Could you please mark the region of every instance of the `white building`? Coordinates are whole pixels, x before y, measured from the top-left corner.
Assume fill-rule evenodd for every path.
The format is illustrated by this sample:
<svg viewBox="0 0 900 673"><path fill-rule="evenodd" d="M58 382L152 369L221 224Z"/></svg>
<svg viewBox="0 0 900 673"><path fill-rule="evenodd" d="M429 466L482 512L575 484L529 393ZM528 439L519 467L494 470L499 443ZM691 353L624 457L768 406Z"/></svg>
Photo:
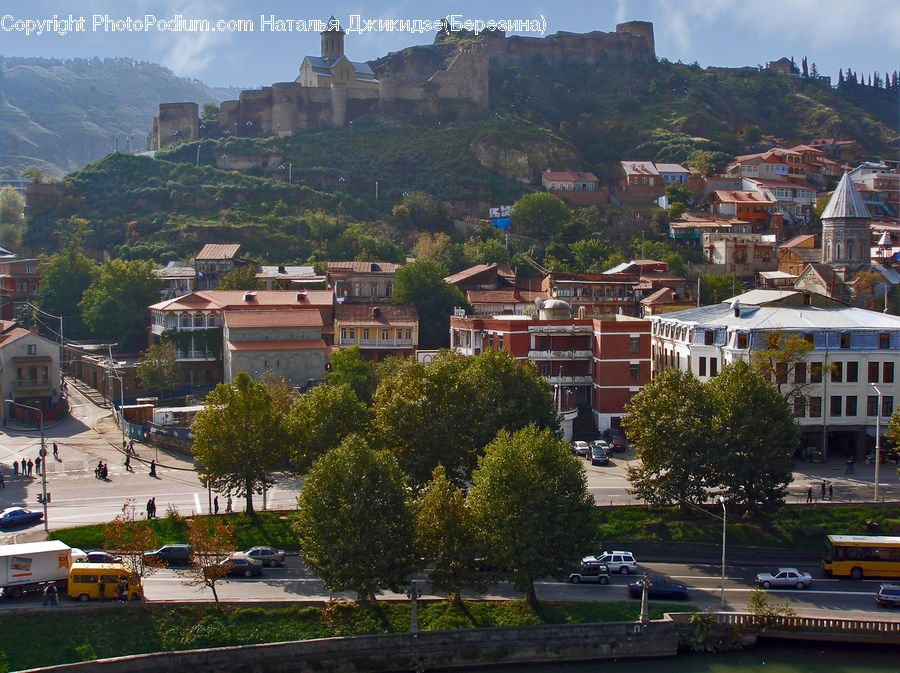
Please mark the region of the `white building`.
<svg viewBox="0 0 900 673"><path fill-rule="evenodd" d="M740 297L715 305L651 316L651 357L654 374L668 366L690 371L703 382L717 375L724 365L743 359L749 361L753 351L765 348L765 336L774 331L797 335L811 343L814 348L789 375L785 369L776 373L776 383L781 383L784 392L802 385L801 393L792 400L795 415L803 431L802 447L817 446L828 452L861 457L873 446L879 412L882 435L900 397L897 372L900 361L900 317L841 305L828 305L827 298L800 292L788 293L780 300L763 305L744 304Z"/></svg>

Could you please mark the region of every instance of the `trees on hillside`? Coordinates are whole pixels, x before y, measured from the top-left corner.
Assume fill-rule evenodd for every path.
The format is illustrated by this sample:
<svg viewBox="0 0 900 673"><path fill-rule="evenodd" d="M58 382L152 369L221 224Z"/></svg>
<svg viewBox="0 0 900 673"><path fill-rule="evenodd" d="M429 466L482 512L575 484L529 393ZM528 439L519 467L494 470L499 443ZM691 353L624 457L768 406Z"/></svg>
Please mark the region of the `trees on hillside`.
<svg viewBox="0 0 900 673"><path fill-rule="evenodd" d="M408 502L405 476L390 452L372 450L362 436L351 435L342 444L316 460L306 478L298 499L298 512L293 528L299 540L301 560L322 580L329 591L356 591L360 600L375 601L376 592L386 588L396 591L408 578L414 566L413 544L414 528L412 512Z"/></svg>
<svg viewBox="0 0 900 673"><path fill-rule="evenodd" d="M148 306L159 300L159 291L163 283L154 272L154 263L149 260L139 260L127 261L119 259L112 259L102 265L90 285L84 292L79 303L84 324L94 336L115 340L121 352L134 352L146 343L146 328L149 317Z"/></svg>
<svg viewBox="0 0 900 673"><path fill-rule="evenodd" d="M640 462L627 470L634 494L652 504L705 501L714 493L722 493L729 501L751 508L768 506L780 502L791 479L791 457L799 443L799 430L789 405L776 388L758 374L744 360L724 367L718 376L703 385L690 373L666 368L629 403L623 424L631 439Z"/></svg>
<svg viewBox="0 0 900 673"><path fill-rule="evenodd" d="M536 192L522 196L514 205L510 214L511 224L517 234L522 234L547 239L551 238L562 231L572 218L572 212L563 200L548 192Z"/></svg>
<svg viewBox="0 0 900 673"><path fill-rule="evenodd" d="M233 382L220 384L207 396L204 408L198 412L191 427L194 438L192 451L200 466L198 472L201 479L220 491L226 491L246 499L246 511L253 514L253 494L260 491L273 483L272 473L283 461L286 451L288 438L283 415L276 412L271 395L264 383L253 381L248 374L241 372L235 377Z"/></svg>
<svg viewBox="0 0 900 673"><path fill-rule="evenodd" d="M579 461L572 456L568 443L557 439L550 430L529 426L511 434L502 430L486 449L472 478L468 499L477 535L489 565L501 570L532 606L536 604L534 581L550 576L560 579L571 571L593 540L591 521L594 502L587 490L585 473Z"/></svg>
<svg viewBox="0 0 900 673"><path fill-rule="evenodd" d="M460 290L456 287L445 283L443 279L447 274L447 268L433 259L425 258L399 267L395 273L396 283L393 296L393 303L400 305L412 305L416 307L419 319L419 347L426 349L445 347L449 344L449 318L455 307L471 308Z"/></svg>

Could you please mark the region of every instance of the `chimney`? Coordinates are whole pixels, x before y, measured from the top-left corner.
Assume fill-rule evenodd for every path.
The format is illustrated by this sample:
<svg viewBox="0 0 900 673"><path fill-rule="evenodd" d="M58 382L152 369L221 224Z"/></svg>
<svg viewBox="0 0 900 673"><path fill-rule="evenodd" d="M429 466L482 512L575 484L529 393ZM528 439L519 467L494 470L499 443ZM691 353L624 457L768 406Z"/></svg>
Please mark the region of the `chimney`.
<svg viewBox="0 0 900 673"><path fill-rule="evenodd" d="M372 312L371 313L373 318L377 318L379 316L380 310L378 306L372 308Z"/></svg>
<svg viewBox="0 0 900 673"><path fill-rule="evenodd" d="M278 268L278 273L281 274L286 274L286 267L283 265L279 265Z"/></svg>
<svg viewBox="0 0 900 673"><path fill-rule="evenodd" d="M307 296L307 293L304 289L303 291L299 291L296 295L296 299L298 302L302 302L306 300Z"/></svg>
<svg viewBox="0 0 900 673"><path fill-rule="evenodd" d="M246 291L243 297L243 301L247 302L254 301L256 297L256 292L254 291Z"/></svg>
<svg viewBox="0 0 900 673"><path fill-rule="evenodd" d="M733 313L734 317L738 318L741 317L740 309L740 305L738 300L735 300L732 304Z"/></svg>

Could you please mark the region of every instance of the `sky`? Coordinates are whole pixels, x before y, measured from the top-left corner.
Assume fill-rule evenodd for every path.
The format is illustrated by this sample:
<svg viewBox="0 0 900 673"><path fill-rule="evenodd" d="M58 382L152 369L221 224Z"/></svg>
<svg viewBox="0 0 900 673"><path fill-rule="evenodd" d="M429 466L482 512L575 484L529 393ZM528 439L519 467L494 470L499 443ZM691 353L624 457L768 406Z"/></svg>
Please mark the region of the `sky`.
<svg viewBox="0 0 900 673"><path fill-rule="evenodd" d="M0 0L0 55L55 57L125 57L162 64L179 76L199 79L209 85L252 88L295 79L304 55L320 55L319 31L274 30L298 19L327 21L332 15L348 30L358 18L360 31L347 30L344 52L353 60L368 61L412 45L432 42L433 33L380 29L375 20L436 20L453 15L459 22L522 19L530 20L539 30L516 33L538 37L560 32L614 31L617 23L630 20L651 21L654 25L657 57L674 61L726 67L757 66L784 56L816 63L818 71L836 81L838 70L850 68L862 74L900 70L900 0L867 0L864 4L845 0L594 0L563 3L534 0L415 2L411 0L374 0L323 2L272 0L250 3L231 0L85 0L77 2L54 0ZM211 32L189 32L173 20L207 19L215 29L218 21L244 21L253 31L228 30L227 24ZM77 20L70 25L45 23L56 18ZM287 23L272 24L273 18Z"/></svg>

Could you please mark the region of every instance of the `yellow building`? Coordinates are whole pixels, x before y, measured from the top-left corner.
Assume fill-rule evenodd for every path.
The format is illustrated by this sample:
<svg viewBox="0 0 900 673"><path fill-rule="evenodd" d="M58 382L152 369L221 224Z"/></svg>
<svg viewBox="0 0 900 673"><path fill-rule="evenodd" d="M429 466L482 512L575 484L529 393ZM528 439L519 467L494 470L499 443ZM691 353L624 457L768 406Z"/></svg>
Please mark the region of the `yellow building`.
<svg viewBox="0 0 900 673"><path fill-rule="evenodd" d="M377 89L380 83L367 63L350 61L344 53L344 39L345 33L336 20L331 16L327 31L321 32L321 57L305 56L300 68L300 75L295 81L303 86L312 87L328 87L334 83L343 83L349 88Z"/></svg>

